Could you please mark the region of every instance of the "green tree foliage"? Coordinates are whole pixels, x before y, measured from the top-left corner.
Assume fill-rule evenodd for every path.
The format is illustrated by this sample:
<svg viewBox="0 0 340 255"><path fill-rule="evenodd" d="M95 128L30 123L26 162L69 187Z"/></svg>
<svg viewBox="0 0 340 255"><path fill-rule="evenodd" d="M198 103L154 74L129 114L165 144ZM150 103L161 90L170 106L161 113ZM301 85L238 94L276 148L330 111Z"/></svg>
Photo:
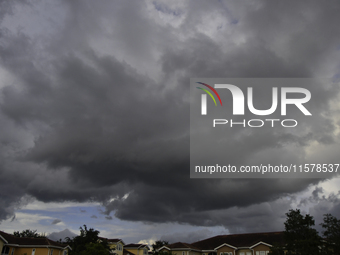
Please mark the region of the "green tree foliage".
<svg viewBox="0 0 340 255"><path fill-rule="evenodd" d="M284 255L284 247L279 244L274 244L272 245L274 246L270 247L270 251L269 255Z"/></svg>
<svg viewBox="0 0 340 255"><path fill-rule="evenodd" d="M291 210L286 214L287 218L285 224L285 240L286 244L285 249L287 255L320 255L321 239L317 232L313 227L315 224L313 217L308 214L304 216L301 214L299 209Z"/></svg>
<svg viewBox="0 0 340 255"><path fill-rule="evenodd" d="M169 244L169 242L167 241L161 240L157 240L153 245L152 243L152 248L154 252L154 255L169 255L173 254L169 251L168 250L159 252L157 250L164 246Z"/></svg>
<svg viewBox="0 0 340 255"><path fill-rule="evenodd" d="M77 254L82 255L111 255L108 249L104 247L101 243L90 243L85 245L85 250L83 250L79 253Z"/></svg>
<svg viewBox="0 0 340 255"><path fill-rule="evenodd" d="M324 217L324 222L320 224L324 230L322 233L325 240L324 243L324 250L325 254L340 254L340 220L330 214L325 214Z"/></svg>
<svg viewBox="0 0 340 255"><path fill-rule="evenodd" d="M157 240L153 245L152 243L152 249L155 251L160 248L164 246L169 244L168 241L161 240Z"/></svg>
<svg viewBox="0 0 340 255"><path fill-rule="evenodd" d="M80 235L75 237L71 239L71 238L67 237L66 240L68 244L72 249L69 253L69 255L86 255L91 254L106 255L110 255L110 248L106 240L104 239L100 239L98 236L100 232L92 228L88 229L86 225L83 225L83 227L80 227Z"/></svg>
<svg viewBox="0 0 340 255"><path fill-rule="evenodd" d="M27 237L39 238L43 238L47 237L43 234L39 234L38 235L37 230L33 230L27 229L20 232L18 231L14 231L13 234L14 236L19 237Z"/></svg>

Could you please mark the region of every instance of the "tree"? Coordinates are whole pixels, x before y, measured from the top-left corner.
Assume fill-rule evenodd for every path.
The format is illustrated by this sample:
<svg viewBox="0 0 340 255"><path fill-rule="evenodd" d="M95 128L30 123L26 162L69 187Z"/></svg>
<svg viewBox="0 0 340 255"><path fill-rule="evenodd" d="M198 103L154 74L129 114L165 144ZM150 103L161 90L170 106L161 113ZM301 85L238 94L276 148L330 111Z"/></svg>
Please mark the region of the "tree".
<svg viewBox="0 0 340 255"><path fill-rule="evenodd" d="M80 252L79 255L111 255L111 254L107 248L106 248L100 243L88 243L90 244L86 244L85 247L86 249Z"/></svg>
<svg viewBox="0 0 340 255"><path fill-rule="evenodd" d="M157 242L156 240L154 244L152 244L152 247L154 251L155 251L160 248L164 246L169 244L168 241L161 240L157 240Z"/></svg>
<svg viewBox="0 0 340 255"><path fill-rule="evenodd" d="M167 250L167 251L158 252L157 250L164 246L168 245L170 243L167 241L161 240L157 240L153 245L152 243L152 248L154 252L155 255L169 255L173 254L171 252Z"/></svg>
<svg viewBox="0 0 340 255"><path fill-rule="evenodd" d="M83 225L83 227L80 227L80 235L75 237L71 239L71 238L67 237L66 240L68 244L72 249L69 253L69 255L84 255L91 254L106 255L110 255L110 248L106 240L104 239L100 239L98 236L100 232L92 228L88 229L86 225ZM93 253L94 249L96 252Z"/></svg>
<svg viewBox="0 0 340 255"><path fill-rule="evenodd" d="M340 220L330 214L325 214L324 217L324 222L320 224L325 230L322 232L325 239L325 243L324 248L325 254L340 254Z"/></svg>
<svg viewBox="0 0 340 255"><path fill-rule="evenodd" d="M285 254L284 249L285 248L281 245L276 243L271 247L270 246L270 251L269 255L283 255Z"/></svg>
<svg viewBox="0 0 340 255"><path fill-rule="evenodd" d="M39 234L38 235L37 230L33 230L27 229L20 232L18 231L14 231L13 234L14 236L19 237L27 237L39 238L43 238L47 237L43 234Z"/></svg>
<svg viewBox="0 0 340 255"><path fill-rule="evenodd" d="M284 233L286 245L285 248L287 255L319 255L320 253L321 239L318 234L318 233L313 227L315 224L313 217L308 214L304 216L301 214L299 209L291 210L286 214L287 218L285 224L285 231Z"/></svg>

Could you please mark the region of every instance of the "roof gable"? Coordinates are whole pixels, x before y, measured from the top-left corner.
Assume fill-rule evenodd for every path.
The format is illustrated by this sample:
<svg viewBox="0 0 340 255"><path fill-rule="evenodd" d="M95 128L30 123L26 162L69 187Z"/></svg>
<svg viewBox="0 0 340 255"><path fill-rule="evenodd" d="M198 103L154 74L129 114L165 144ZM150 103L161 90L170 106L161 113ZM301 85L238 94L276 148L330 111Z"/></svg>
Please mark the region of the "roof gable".
<svg viewBox="0 0 340 255"><path fill-rule="evenodd" d="M217 250L225 246L235 249L237 249L237 247L230 245L226 243L223 244L215 248L215 250Z"/></svg>
<svg viewBox="0 0 340 255"><path fill-rule="evenodd" d="M147 245L143 244L136 244L130 243L132 244L128 244L123 247L126 249L141 249L146 248L147 250L151 250L150 249Z"/></svg>
<svg viewBox="0 0 340 255"><path fill-rule="evenodd" d="M262 242L259 242L249 247L250 248L252 249L253 248L261 244L269 247L272 247L272 245L261 241Z"/></svg>

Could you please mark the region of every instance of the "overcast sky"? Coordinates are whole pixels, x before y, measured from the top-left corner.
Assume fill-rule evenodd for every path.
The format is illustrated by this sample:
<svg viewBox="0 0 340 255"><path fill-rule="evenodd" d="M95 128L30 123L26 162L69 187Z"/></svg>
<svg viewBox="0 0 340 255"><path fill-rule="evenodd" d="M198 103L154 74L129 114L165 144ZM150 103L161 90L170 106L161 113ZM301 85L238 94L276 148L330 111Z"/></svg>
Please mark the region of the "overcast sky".
<svg viewBox="0 0 340 255"><path fill-rule="evenodd" d="M1 0L0 5L0 198L0 229L9 232L29 228L50 234L53 239L79 233L78 229L83 223L100 231L102 236L109 238L122 238L126 243L162 239L189 242L219 234L276 231L284 229L285 213L290 209L300 208L303 212L312 214L319 225L325 212L340 218L340 182L338 178L328 180L308 179L189 179L189 93L190 77L302 78L330 78L334 83L312 89L313 103L319 114L310 125L310 132L286 138L267 133L248 139L241 139L236 149L247 152L246 157L254 153L270 153L270 157L289 160L290 156L339 163L339 131L340 109L339 101L340 55L340 1L209 1L193 0L115 1L111 0L45 1L40 0L24 1ZM286 154L276 148L295 148ZM250 150L255 144L261 151Z"/></svg>

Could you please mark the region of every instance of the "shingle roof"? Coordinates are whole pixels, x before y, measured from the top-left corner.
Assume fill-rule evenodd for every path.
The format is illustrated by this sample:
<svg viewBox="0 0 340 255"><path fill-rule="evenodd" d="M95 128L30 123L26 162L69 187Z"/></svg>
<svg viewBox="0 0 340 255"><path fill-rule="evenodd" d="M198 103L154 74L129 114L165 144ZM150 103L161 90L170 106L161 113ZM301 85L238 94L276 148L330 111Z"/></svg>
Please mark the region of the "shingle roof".
<svg viewBox="0 0 340 255"><path fill-rule="evenodd" d="M192 244L185 243L179 242L175 243L168 245L164 245L167 247L171 249L193 249L200 250L199 248Z"/></svg>
<svg viewBox="0 0 340 255"><path fill-rule="evenodd" d="M67 244L64 244L53 241L45 237L40 238L26 237L16 237L13 235L0 231L0 235L8 242L8 244L27 245L39 245L39 246L43 245L50 246L54 246L58 247L63 248L67 247Z"/></svg>
<svg viewBox="0 0 340 255"><path fill-rule="evenodd" d="M120 239L106 239L110 242L116 243L120 241L122 242L122 240Z"/></svg>
<svg viewBox="0 0 340 255"><path fill-rule="evenodd" d="M119 239L117 238L111 239L103 237L97 237L102 240L107 240L105 241L115 243L120 242L125 243L121 240L123 239Z"/></svg>
<svg viewBox="0 0 340 255"><path fill-rule="evenodd" d="M225 235L221 235L213 237L190 244L202 250L212 250L224 244L227 244L236 247L250 247L260 242L271 244L271 245L275 243L284 244L284 232L269 232L265 233L255 233L243 234Z"/></svg>
<svg viewBox="0 0 340 255"><path fill-rule="evenodd" d="M149 248L147 245L143 244L136 244L130 243L132 244L128 244L123 247L126 248L142 248L146 247L148 250Z"/></svg>
<svg viewBox="0 0 340 255"><path fill-rule="evenodd" d="M134 255L134 254L130 252L125 249L123 249L123 255Z"/></svg>

